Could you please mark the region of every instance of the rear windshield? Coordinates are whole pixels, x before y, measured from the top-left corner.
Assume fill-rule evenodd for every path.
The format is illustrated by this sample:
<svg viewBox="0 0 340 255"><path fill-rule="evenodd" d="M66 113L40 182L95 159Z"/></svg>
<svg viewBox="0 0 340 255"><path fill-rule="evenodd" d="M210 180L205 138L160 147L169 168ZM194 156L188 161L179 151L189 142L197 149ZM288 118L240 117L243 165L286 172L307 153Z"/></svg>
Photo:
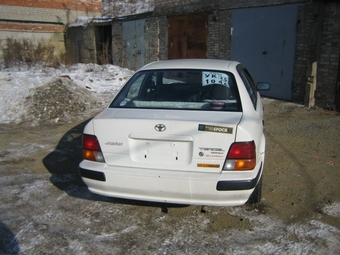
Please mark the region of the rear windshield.
<svg viewBox="0 0 340 255"><path fill-rule="evenodd" d="M110 105L109 108L133 108L156 109L199 110L210 111L241 111L238 93L234 77L231 73L218 71L204 70L153 70L149 71L141 71L136 73L121 90Z"/></svg>

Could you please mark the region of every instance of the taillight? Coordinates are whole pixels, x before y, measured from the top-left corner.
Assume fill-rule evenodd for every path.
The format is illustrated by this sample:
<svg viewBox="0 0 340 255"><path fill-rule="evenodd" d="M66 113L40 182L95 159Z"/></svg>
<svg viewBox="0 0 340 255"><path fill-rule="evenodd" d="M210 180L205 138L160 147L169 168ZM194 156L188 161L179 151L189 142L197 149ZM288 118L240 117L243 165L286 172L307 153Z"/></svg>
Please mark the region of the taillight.
<svg viewBox="0 0 340 255"><path fill-rule="evenodd" d="M224 165L223 170L252 170L255 168L256 162L256 149L254 141L250 141L252 142L236 142L232 144L229 150L228 154L227 159Z"/></svg>
<svg viewBox="0 0 340 255"><path fill-rule="evenodd" d="M83 158L87 160L102 162L104 162L104 158L99 144L98 140L96 136L84 134L83 137Z"/></svg>

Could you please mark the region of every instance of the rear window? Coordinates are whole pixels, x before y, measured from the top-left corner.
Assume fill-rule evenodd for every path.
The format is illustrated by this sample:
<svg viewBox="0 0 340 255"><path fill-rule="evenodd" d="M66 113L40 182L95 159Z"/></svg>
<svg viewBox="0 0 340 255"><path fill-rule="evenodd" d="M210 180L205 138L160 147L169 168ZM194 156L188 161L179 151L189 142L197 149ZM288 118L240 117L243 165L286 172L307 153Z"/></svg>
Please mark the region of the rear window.
<svg viewBox="0 0 340 255"><path fill-rule="evenodd" d="M142 71L135 74L121 90L110 105L111 108L132 108L155 109L200 110L207 111L241 111L239 98L234 76L228 72L205 70L153 70L151 71Z"/></svg>

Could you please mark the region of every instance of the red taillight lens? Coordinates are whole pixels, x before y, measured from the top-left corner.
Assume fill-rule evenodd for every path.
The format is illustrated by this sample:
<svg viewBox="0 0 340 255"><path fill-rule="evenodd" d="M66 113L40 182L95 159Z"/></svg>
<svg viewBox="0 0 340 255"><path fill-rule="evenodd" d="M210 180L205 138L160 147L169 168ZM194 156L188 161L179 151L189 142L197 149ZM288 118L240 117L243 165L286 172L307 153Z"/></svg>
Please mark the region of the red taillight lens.
<svg viewBox="0 0 340 255"><path fill-rule="evenodd" d="M255 168L256 164L256 149L254 141L250 141L252 142L241 142L233 143L230 148L228 154L227 159L224 165L223 170L252 170Z"/></svg>
<svg viewBox="0 0 340 255"><path fill-rule="evenodd" d="M101 149L98 141L96 136L90 135L83 134L83 149L86 149L96 151L100 151Z"/></svg>
<svg viewBox="0 0 340 255"><path fill-rule="evenodd" d="M104 162L104 158L98 141L96 136L83 134L83 158L87 160L93 161Z"/></svg>
<svg viewBox="0 0 340 255"><path fill-rule="evenodd" d="M255 145L254 141L250 142L241 142L233 143L230 148L227 159L251 159L255 157Z"/></svg>

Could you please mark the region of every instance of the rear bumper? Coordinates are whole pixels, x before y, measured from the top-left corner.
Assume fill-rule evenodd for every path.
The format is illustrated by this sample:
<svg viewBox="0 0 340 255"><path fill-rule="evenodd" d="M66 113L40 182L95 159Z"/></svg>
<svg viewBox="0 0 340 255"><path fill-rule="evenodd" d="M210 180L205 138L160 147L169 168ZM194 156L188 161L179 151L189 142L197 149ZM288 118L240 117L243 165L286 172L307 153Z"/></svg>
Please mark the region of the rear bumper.
<svg viewBox="0 0 340 255"><path fill-rule="evenodd" d="M186 204L221 206L234 206L246 203L259 180L262 174L262 163L259 164L255 170L251 171L234 173L230 172L209 173L207 172L188 172L175 170L173 171L156 170L137 168L129 168L111 167L102 163L91 162L85 160L80 163L79 170L83 180L91 192L101 195L112 197L165 203Z"/></svg>
<svg viewBox="0 0 340 255"><path fill-rule="evenodd" d="M218 182L216 188L219 191L224 191L241 190L245 190L254 189L260 178L262 173L262 163L261 166L256 177L252 179L248 180L237 180L229 181L223 180Z"/></svg>

